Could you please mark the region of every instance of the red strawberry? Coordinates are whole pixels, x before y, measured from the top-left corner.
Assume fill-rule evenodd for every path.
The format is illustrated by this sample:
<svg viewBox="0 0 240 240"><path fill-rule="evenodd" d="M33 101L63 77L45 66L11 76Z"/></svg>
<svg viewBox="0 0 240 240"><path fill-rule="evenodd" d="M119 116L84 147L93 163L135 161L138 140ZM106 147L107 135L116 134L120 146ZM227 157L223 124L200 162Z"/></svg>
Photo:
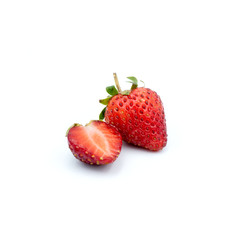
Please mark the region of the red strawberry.
<svg viewBox="0 0 240 240"><path fill-rule="evenodd" d="M164 110L162 102L156 92L144 87L138 88L138 80L134 77L129 77L132 83L132 87L130 91L121 91L117 78L115 73L115 80L118 90L113 86L106 88L107 92L112 95L107 98L99 101L107 106L104 111L100 114L100 118L105 117L105 121L116 127L121 134L124 141L142 147L155 151L160 150L165 147L167 142L166 123Z"/></svg>
<svg viewBox="0 0 240 240"><path fill-rule="evenodd" d="M111 125L101 121L92 121L85 126L79 124L75 124L68 130L67 134L69 146L70 149L76 158L85 163L93 165L102 165L106 164L111 163L116 160L121 150L122 144L122 138L120 134L115 127Z"/></svg>

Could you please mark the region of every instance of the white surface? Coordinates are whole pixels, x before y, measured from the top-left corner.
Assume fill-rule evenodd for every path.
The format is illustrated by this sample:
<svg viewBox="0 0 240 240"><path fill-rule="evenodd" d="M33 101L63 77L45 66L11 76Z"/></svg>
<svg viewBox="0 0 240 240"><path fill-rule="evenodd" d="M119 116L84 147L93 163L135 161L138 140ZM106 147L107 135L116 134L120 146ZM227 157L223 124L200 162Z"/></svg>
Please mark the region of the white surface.
<svg viewBox="0 0 240 240"><path fill-rule="evenodd" d="M239 127L240 33L239 1L105 1L0 1L0 38L1 122L0 126L1 140L0 163L0 239L87 239L149 239L154 240L191 239L240 239L240 180ZM75 122L84 124L97 117L103 107L97 101L106 96L105 87L113 84L112 72L117 72L123 89L130 87L125 81L127 76L132 75L145 81L146 86L158 92L164 104L168 131L168 145L163 151L156 153L143 150L124 144L119 158L114 164L100 168L86 166L75 159L68 148L65 133L68 127Z"/></svg>

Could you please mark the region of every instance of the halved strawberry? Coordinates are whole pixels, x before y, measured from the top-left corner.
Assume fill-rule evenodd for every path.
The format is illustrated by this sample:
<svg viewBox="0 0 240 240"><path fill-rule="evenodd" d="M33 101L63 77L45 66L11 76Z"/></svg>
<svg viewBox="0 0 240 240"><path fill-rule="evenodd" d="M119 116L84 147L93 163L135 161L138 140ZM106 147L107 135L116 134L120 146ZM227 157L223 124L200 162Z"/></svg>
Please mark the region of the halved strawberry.
<svg viewBox="0 0 240 240"><path fill-rule="evenodd" d="M117 129L113 126L104 122L100 121L92 121L85 126L79 124L75 124L68 130L67 134L69 146L70 149L76 158L85 163L93 165L102 165L106 164L111 163L116 160L121 150L122 144L122 138L120 134Z"/></svg>

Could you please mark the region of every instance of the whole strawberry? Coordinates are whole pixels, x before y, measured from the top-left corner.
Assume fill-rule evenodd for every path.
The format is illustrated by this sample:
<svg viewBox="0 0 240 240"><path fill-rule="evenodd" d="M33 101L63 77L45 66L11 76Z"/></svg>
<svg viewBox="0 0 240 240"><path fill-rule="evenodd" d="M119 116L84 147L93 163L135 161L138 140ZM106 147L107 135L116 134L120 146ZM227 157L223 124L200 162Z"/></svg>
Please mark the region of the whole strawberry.
<svg viewBox="0 0 240 240"><path fill-rule="evenodd" d="M131 90L121 91L116 74L114 74L115 81L117 89L113 86L107 87L106 90L111 95L104 99L100 100L100 103L107 105L100 114L99 118L103 120L105 116L105 121L116 127L122 136L122 139L127 142L150 150L157 151L165 147L167 142L166 123L163 105L161 100L157 93L147 88L143 87L138 88L138 80L134 77L128 77L132 84Z"/></svg>

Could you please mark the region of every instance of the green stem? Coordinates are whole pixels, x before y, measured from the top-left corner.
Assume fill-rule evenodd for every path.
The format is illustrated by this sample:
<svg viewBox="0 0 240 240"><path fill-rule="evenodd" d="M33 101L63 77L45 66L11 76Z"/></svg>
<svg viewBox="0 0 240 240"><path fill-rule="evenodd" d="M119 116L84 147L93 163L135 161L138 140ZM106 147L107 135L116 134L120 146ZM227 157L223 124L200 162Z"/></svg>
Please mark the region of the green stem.
<svg viewBox="0 0 240 240"><path fill-rule="evenodd" d="M117 74L115 73L113 73L114 78L117 89L120 94L122 91L120 86L119 83L117 76Z"/></svg>

